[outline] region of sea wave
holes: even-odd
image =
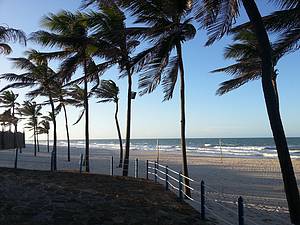
[[[198,145],[190,141],[187,146],[187,152],[190,154],[202,156],[232,157],[274,158],[276,158],[277,154],[276,147],[271,145],[260,146],[258,145],[247,145],[227,144],[219,145],[207,143],[202,144]],[[180,144],[167,144],[167,143],[158,145],[154,142],[140,141],[142,142],[132,141],[130,147],[133,151],[158,151],[175,152],[181,151],[181,147]],[[94,140],[90,142],[90,148],[93,149],[114,150],[118,150],[120,146],[117,140],[100,141]],[[300,145],[290,145],[290,153],[292,158],[300,158]],[[85,147],[85,140],[71,140],[71,147],[80,149]],[[59,140],[57,145],[61,147],[66,147],[68,143],[64,140]],[[40,145],[47,145],[47,141],[40,141]],[[27,141],[28,144],[33,144],[33,141]]]

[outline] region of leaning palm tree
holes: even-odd
[[[56,88],[55,93],[55,100],[53,100],[59,104],[56,107],[56,113],[59,113],[62,109],[64,113],[66,131],[67,141],[67,160],[70,161],[70,144],[69,129],[67,112],[66,107],[67,104],[72,104],[73,102],[71,99],[67,98],[68,94],[67,90],[63,88],[63,84],[61,84]]]
[[[46,134],[47,136],[47,150],[49,153],[49,136],[50,124],[48,120],[43,120],[39,122],[38,131],[38,133],[42,134]]]
[[[96,96],[97,98],[104,99],[97,102],[99,103],[112,102],[114,102],[116,107],[115,112],[115,116],[114,114],[118,136],[120,148],[120,154],[119,165],[120,169],[122,167],[123,153],[123,149],[122,138],[119,124],[118,120],[119,100],[119,88],[113,80],[102,80],[100,84],[100,87],[94,90],[93,92]]]
[[[71,83],[84,82],[84,88],[85,120],[85,150],[86,172],[89,172],[89,113],[88,90],[88,82],[92,81],[96,81],[96,86],[99,82],[99,75],[101,71],[107,68],[108,64],[104,64],[96,65],[92,57],[98,50],[100,45],[95,39],[90,36],[90,31],[88,26],[86,16],[83,14],[78,12],[75,14],[67,11],[63,11],[57,14],[51,14],[45,17],[42,21],[43,26],[50,31],[39,31],[34,33],[31,39],[45,46],[52,47],[56,47],[60,49],[59,51],[43,54],[49,58],[58,58],[63,59],[60,70],[60,74],[64,82],[69,82],[78,67],[83,66],[83,76]]]
[[[140,93],[141,95],[152,92],[161,83],[162,83],[164,94],[164,100],[170,100],[173,96],[173,94],[178,77],[180,81],[180,99],[181,121],[181,143],[183,166],[183,172],[184,176],[188,177],[188,169],[186,151],[185,118],[185,74],[183,61],[182,44],[187,41],[193,39],[196,33],[196,29],[192,24],[191,8],[190,1],[173,1],[169,0],[161,1],[151,1],[143,0],[141,1],[132,1],[130,6],[128,5],[134,16],[137,17],[135,23],[144,23],[148,26],[138,31],[150,42],[153,47],[148,55],[147,53],[148,63],[140,77],[139,82],[139,88],[142,89]],[[186,194],[190,196],[190,190],[186,187]],[[185,184],[189,186],[189,180],[185,178]]]
[[[55,108],[53,99],[54,95],[54,91],[57,86],[58,82],[56,78],[57,74],[48,66],[48,62],[46,58],[42,56],[36,50],[32,50],[25,53],[29,56],[26,58],[13,58],[11,59],[16,67],[20,69],[26,71],[21,74],[8,73],[0,75],[0,79],[5,79],[11,83],[5,86],[1,91],[10,88],[36,87],[36,89],[29,91],[26,95],[32,99],[41,96],[48,98],[50,103],[53,115],[55,115]],[[54,166],[54,170],[58,169],[57,168],[57,139],[56,122],[55,117],[53,121],[53,138]]]
[[[125,153],[123,167],[123,177],[128,175],[131,129],[131,102],[135,95],[132,91],[132,76],[136,70],[136,66],[143,61],[143,57],[150,51],[148,50],[134,56],[133,54],[136,48],[140,43],[136,38],[139,34],[136,32],[139,28],[131,28],[127,27],[125,22],[126,18],[124,14],[117,5],[111,1],[107,4],[103,3],[98,4],[98,11],[88,13],[89,23],[94,31],[93,35],[102,45],[101,51],[98,52],[98,56],[106,59],[108,64],[116,64],[120,67],[121,77],[127,77],[128,84],[127,93],[127,101],[126,134]]]
[[[11,53],[12,51],[11,47],[6,43],[11,41],[16,42],[18,41],[20,43],[26,45],[26,36],[24,32],[23,31],[7,27],[1,26],[0,27],[0,54],[4,54],[7,55]]]
[[[40,111],[41,111],[42,107],[41,105],[37,105],[36,102],[25,101],[23,105],[19,110],[22,115],[28,118],[27,121],[27,128],[28,128],[33,131],[34,143],[34,156],[36,156],[37,148],[37,137],[36,139],[38,122],[38,117],[42,115]]]
[[[268,116],[276,147],[284,183],[285,191],[290,213],[291,222],[295,224],[300,224],[300,199],[299,192],[286,138],[280,114],[280,110],[276,85],[274,82],[274,76],[273,57],[272,48],[267,31],[267,26],[264,24],[263,19],[257,6],[254,0],[223,0],[219,1],[211,0],[199,0],[199,4],[197,8],[197,17],[202,26],[208,30],[209,36],[208,45],[220,38],[229,31],[235,19],[239,14],[239,9],[241,5],[243,5],[250,21],[251,29],[253,29],[259,48],[261,63],[261,69],[262,85]],[[272,0],[275,2],[280,4],[283,9],[299,8],[299,0]],[[288,37],[292,32],[288,29],[286,37]]]

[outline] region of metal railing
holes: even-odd
[[[146,165],[146,179],[149,179],[149,175],[153,175],[154,181],[157,184],[159,180],[164,181],[166,191],[172,190],[176,193],[178,197],[178,201],[182,202],[187,200],[200,206],[200,215],[202,220],[205,220],[207,217],[207,213],[211,215],[220,220],[223,224],[227,224],[232,225],[233,223],[229,221],[225,218],[214,211],[212,207],[207,205],[207,202],[215,203],[231,214],[237,215],[238,225],[245,225],[244,208],[244,200],[240,195],[237,200],[237,211],[232,210],[216,201],[214,199],[210,199],[206,194],[206,189],[217,191],[209,186],[207,186],[203,180],[199,182],[189,177],[185,176],[182,172],[178,172],[170,168],[155,161],[151,161],[147,160]],[[247,224],[251,224],[258,225],[257,223],[247,218]],[[192,187],[193,184],[200,184],[200,190],[196,189],[196,187]],[[191,185],[188,185],[184,183],[185,178],[190,181]],[[193,195],[189,195],[187,189],[189,189],[192,194]],[[196,197],[200,195],[200,199]]]

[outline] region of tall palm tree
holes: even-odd
[[[48,65],[48,61],[45,57],[40,55],[38,51],[33,50],[26,52],[29,58],[13,58],[11,59],[16,67],[22,70],[25,70],[25,73],[20,74],[8,73],[0,75],[0,79],[5,79],[12,83],[5,86],[2,90],[10,88],[37,87],[33,90],[26,94],[29,98],[35,98],[39,96],[43,96],[48,98],[50,103],[53,115],[55,115],[55,108],[53,99],[54,95],[54,91],[57,86],[58,82],[56,79],[57,75]],[[54,170],[58,169],[57,168],[57,139],[56,120],[54,117],[53,124],[53,141],[54,163]]]
[[[122,167],[123,157],[123,149],[122,138],[119,124],[118,120],[119,100],[119,88],[113,80],[101,80],[100,87],[96,89],[95,89],[93,93],[95,94],[97,98],[104,99],[97,102],[99,103],[112,102],[114,102],[116,107],[115,110],[115,116],[114,114],[118,136],[120,148],[120,154],[119,165],[120,169]]]
[[[40,111],[41,111],[42,107],[41,105],[37,105],[36,102],[25,101],[23,105],[19,110],[22,114],[23,116],[28,117],[27,121],[28,121],[26,124],[28,129],[33,130],[34,142],[34,156],[36,156],[37,148],[37,137],[36,139],[38,122],[38,117],[42,115]]]
[[[95,39],[102,43],[101,51],[98,52],[98,56],[106,59],[108,64],[117,64],[119,67],[122,74],[120,77],[127,77],[128,84],[127,95],[126,139],[123,169],[123,176],[127,176],[128,174],[131,130],[131,102],[133,98],[132,85],[132,77],[138,66],[143,61],[143,57],[150,51],[148,50],[134,56],[133,55],[136,48],[140,43],[136,38],[139,34],[135,31],[139,28],[131,28],[127,27],[125,22],[126,18],[124,12],[122,12],[118,6],[111,1],[107,4],[103,3],[98,4],[98,11],[88,13],[89,23],[94,32],[93,35]]]
[[[235,19],[239,14],[239,9],[240,5],[243,5],[250,21],[251,27],[257,39],[261,61],[261,67],[262,85],[268,116],[276,147],[279,161],[283,178],[284,185],[292,223],[296,224],[300,224],[300,201],[299,192],[295,175],[284,130],[281,118],[279,107],[278,95],[274,78],[273,56],[272,49],[268,34],[267,29],[259,10],[254,0],[223,0],[219,1],[211,0],[199,0],[200,3],[197,9],[197,17],[203,27],[207,28],[210,35],[210,37],[207,44],[211,44],[216,40],[220,38],[229,31]],[[299,0],[274,0],[274,2],[281,4],[282,8],[289,9],[299,7]]]
[[[180,83],[180,92],[181,128],[181,144],[183,163],[183,174],[188,178],[188,171],[186,151],[185,118],[185,75],[182,48],[182,44],[187,41],[193,39],[196,33],[196,29],[192,24],[191,8],[190,1],[173,1],[169,0],[163,1],[151,1],[144,0],[140,1],[134,0],[127,5],[136,19],[135,23],[143,23],[148,26],[138,31],[145,38],[150,41],[150,42],[153,47],[149,54],[146,57],[150,59],[139,79],[139,86],[142,90],[139,94],[151,93],[161,82],[165,93],[164,100],[168,100],[172,98],[176,83],[179,75]],[[186,185],[189,185],[189,179],[184,179]],[[187,187],[186,194],[190,196],[190,191]]]
[[[23,31],[7,27],[1,26],[0,27],[0,54],[4,54],[7,55],[11,53],[12,51],[11,47],[6,43],[11,41],[16,42],[18,41],[20,43],[26,45],[26,36],[24,32]]]
[[[47,136],[47,150],[49,153],[49,136],[50,124],[48,120],[43,120],[39,122],[38,131],[41,134],[46,134]]]
[[[63,59],[60,74],[62,76],[63,80],[67,82],[71,80],[72,76],[80,65],[82,66],[84,75],[75,81],[84,83],[84,88],[85,120],[85,150],[86,172],[89,172],[89,113],[88,90],[88,82],[93,80],[96,81],[96,86],[99,82],[99,76],[103,70],[107,68],[108,64],[104,64],[96,65],[92,57],[98,52],[99,43],[90,36],[90,32],[85,15],[78,12],[75,14],[67,11],[63,11],[57,14],[51,14],[45,17],[42,21],[43,26],[50,31],[39,31],[34,33],[31,39],[45,46],[52,47],[57,47],[61,50],[45,54],[43,55],[49,58],[58,58]]]

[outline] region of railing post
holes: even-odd
[[[204,220],[205,220],[205,187],[203,179],[201,182],[201,219]]]
[[[18,155],[18,149],[16,149],[15,157],[14,168],[17,169]]]
[[[182,175],[181,177],[182,172],[180,171],[178,178],[178,186],[179,194],[178,192],[179,196],[179,201],[182,202],[183,201],[183,197],[182,188],[183,190],[182,185]]]
[[[80,173],[82,173],[83,161],[83,155],[81,152],[80,157],[79,170]]]
[[[136,158],[135,163],[135,178],[138,178],[138,158]]]
[[[157,169],[158,165],[156,161],[155,162],[155,183],[157,183]]]
[[[240,196],[238,199],[238,217],[239,223],[237,224],[241,225],[244,225],[244,209],[243,198]]]
[[[111,164],[110,168],[111,166],[110,175],[113,176],[114,174],[114,167],[113,169],[114,164],[113,160],[113,156],[111,156]]]
[[[148,181],[149,178],[149,174],[148,176],[149,172],[149,162],[147,159],[146,164],[146,178]]]
[[[168,167],[166,164],[165,176],[166,174],[165,179],[166,184],[165,182],[166,191],[170,190],[169,189],[169,188],[168,177],[169,179],[168,172]]]

